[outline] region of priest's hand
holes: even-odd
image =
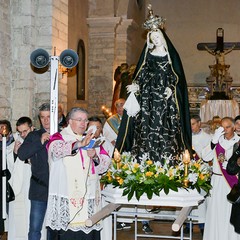
[[[94,137],[94,133],[93,135],[92,130],[91,130],[89,131],[88,131],[86,135],[82,140],[77,142],[78,144],[78,148],[84,147],[87,146]]]
[[[222,127],[220,127],[216,129],[214,134],[212,138],[212,142],[213,144],[217,144],[219,140],[219,139],[225,132],[224,133],[224,128]]]

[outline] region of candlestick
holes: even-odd
[[[188,187],[189,180],[188,179],[188,166],[190,162],[190,155],[188,151],[189,150],[185,150],[184,154],[183,155],[183,160],[182,160],[184,164],[184,177],[183,184],[184,182],[184,187]]]
[[[120,168],[121,163],[120,165],[121,162],[121,156],[118,150],[116,149],[115,148],[114,155],[114,161],[116,162],[117,166],[117,170],[121,169]]]
[[[3,136],[2,139],[2,172],[6,172],[6,142],[7,130],[6,126],[3,126],[2,135]],[[7,179],[6,178],[6,174],[2,174],[2,218],[5,219],[6,219],[6,183]]]
[[[106,118],[110,117],[111,115],[112,117],[112,112],[105,106],[103,105],[101,108],[102,111]]]

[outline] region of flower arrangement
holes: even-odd
[[[149,200],[152,198],[153,194],[159,196],[162,189],[167,195],[170,190],[178,191],[178,188],[195,189],[199,192],[203,190],[208,194],[211,187],[210,183],[211,171],[211,167],[200,159],[198,160],[192,160],[186,163],[181,159],[179,159],[178,164],[174,166],[170,166],[170,160],[166,159],[164,164],[150,160],[147,153],[141,159],[141,163],[138,163],[136,159],[128,152],[125,152],[117,158],[115,156],[107,173],[102,177],[101,181],[104,185],[111,184],[115,187],[123,188],[123,196],[127,195],[129,201],[135,193],[136,200],[140,198],[145,192]],[[186,169],[188,170],[186,175]]]

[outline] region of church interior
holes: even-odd
[[[216,116],[222,118],[227,116],[234,118],[239,115],[240,97],[240,16],[238,11],[240,7],[240,1],[208,0],[196,1],[184,0],[180,1],[172,0],[28,0],[2,0],[0,11],[0,73],[0,119],[8,119],[14,127],[21,116],[27,116],[32,119],[35,127],[39,128],[38,109],[41,104],[48,102],[56,107],[59,102],[62,106],[65,116],[72,107],[81,107],[88,110],[90,116],[97,116],[104,122],[114,112],[113,103],[120,96],[114,96],[117,82],[116,77],[116,70],[120,67],[122,86],[125,77],[129,79],[133,74],[143,48],[146,42],[146,32],[143,28],[142,24],[148,16],[148,7],[150,3],[155,14],[166,19],[164,30],[174,45],[181,59],[187,83],[188,96],[190,113],[200,115],[204,127],[211,130]],[[119,239],[129,239],[129,232],[121,231]],[[194,240],[203,239],[200,230],[195,231]],[[73,62],[69,64],[63,61],[65,55],[72,57]],[[46,57],[47,63],[37,57],[41,53]],[[156,232],[158,228],[154,221],[153,227]],[[132,239],[135,233],[131,229]]]
[[[178,51],[182,61],[188,86],[190,109],[193,113],[199,113],[202,104],[205,109],[205,101],[211,98],[217,98],[217,100],[235,100],[230,106],[235,109],[239,99],[240,74],[239,69],[239,16],[236,11],[239,1],[233,0],[227,7],[225,1],[202,1],[197,4],[186,0],[181,2],[156,0],[101,0],[81,1],[73,0],[33,1],[26,0],[22,1],[3,1],[1,11],[1,24],[0,28],[1,36],[1,73],[0,109],[1,119],[8,119],[14,124],[19,117],[25,115],[34,119],[36,126],[38,122],[36,114],[38,106],[42,103],[50,100],[51,84],[50,64],[44,69],[34,69],[30,61],[30,54],[37,49],[43,49],[48,52],[49,56],[59,56],[66,49],[71,49],[79,55],[79,63],[71,69],[67,69],[59,63],[58,73],[58,101],[63,104],[65,113],[74,106],[80,106],[88,109],[90,115],[97,115],[104,119],[103,106],[110,110],[111,108],[114,85],[114,70],[124,62],[130,66],[137,63],[142,48],[146,40],[142,24],[147,15],[147,6],[151,2],[155,14],[166,18],[165,30]],[[215,52],[218,39],[222,61],[217,63],[218,56]],[[217,86],[218,96],[212,95]],[[221,29],[222,38],[217,36]],[[223,82],[222,75],[226,78]],[[204,117],[204,121],[210,120]]]

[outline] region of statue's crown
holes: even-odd
[[[160,28],[163,29],[166,19],[162,17],[156,16],[158,15],[153,15],[152,5],[150,3],[148,6],[149,12],[148,17],[144,23],[143,24],[143,28],[149,31],[160,29]]]

